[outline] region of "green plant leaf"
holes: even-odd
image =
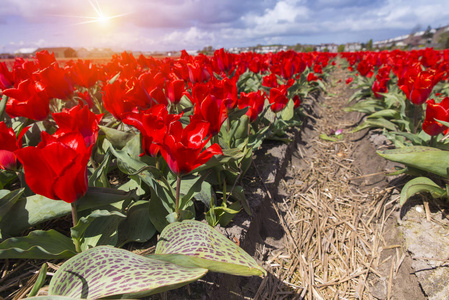
[[[233,190],[232,191],[231,197],[239,201],[247,214],[250,216],[252,216],[251,210],[249,206],[248,202],[245,196],[243,187],[241,186],[235,186]]]
[[[383,118],[392,119],[398,119],[400,118],[400,114],[397,110],[391,109],[382,109],[384,110],[377,111],[367,117],[369,119]]]
[[[62,217],[71,213],[71,205],[63,201],[53,200],[40,195],[33,195],[33,196],[20,198],[11,208],[7,214],[0,220],[1,233],[3,237],[13,236],[31,227],[46,221]],[[132,193],[122,191],[115,189],[89,187],[87,193],[77,201],[77,207],[78,211],[97,208],[105,205],[134,197]]]
[[[448,167],[449,169],[449,152],[447,151],[431,147],[421,146],[410,146],[404,148],[379,151],[376,152],[381,156],[389,160],[400,163],[418,169],[429,172],[449,179]]]
[[[53,295],[50,296],[46,295],[48,296],[43,296],[33,297],[25,298],[28,300],[79,300],[79,298],[74,298],[61,296]]]
[[[254,259],[242,249],[222,235],[212,227],[207,224],[192,220],[184,220],[186,221],[173,223],[167,226],[161,233],[156,249],[156,254],[161,254],[157,259],[163,259],[181,265],[188,267],[199,267],[206,268],[212,271],[244,276],[260,275],[265,275],[266,271],[258,265]]]
[[[349,107],[344,109],[344,111],[348,112],[355,111],[363,113],[371,114],[377,111],[384,109],[384,105],[383,107],[381,100],[370,99],[366,99],[366,100],[361,101]]]
[[[125,250],[106,246],[99,246],[81,253],[65,262],[54,275],[49,286],[49,295],[58,295],[79,298],[97,299],[106,297],[121,298],[139,298],[179,287],[201,278],[208,270],[203,268],[187,268],[164,261],[138,255]]]
[[[447,197],[447,191],[439,186],[430,179],[426,177],[419,177],[411,180],[407,182],[401,190],[400,205],[403,205],[409,198],[418,193],[425,192],[429,192],[432,197],[434,198]]]
[[[0,170],[0,189],[2,189],[6,186],[11,183],[18,178],[15,172],[6,170]]]
[[[16,202],[19,200],[25,189],[21,188],[13,191],[4,190],[0,190],[0,223],[2,219],[5,215],[6,215]]]
[[[90,186],[101,187],[110,188],[110,186],[108,178],[107,179],[108,168],[112,159],[112,157],[109,151],[107,151],[105,156],[102,162],[98,168],[94,170],[93,174],[89,177],[89,180],[88,185]]]
[[[81,250],[84,251],[90,248],[101,245],[108,245],[115,246],[117,242],[118,238],[117,230],[119,225],[126,217],[126,216],[119,212],[115,211],[99,210],[95,210],[87,216],[80,218],[76,226],[71,228],[71,235],[73,239],[81,240]]]
[[[15,258],[40,259],[56,259],[69,258],[76,254],[75,247],[70,238],[52,229],[48,231],[37,230],[33,231],[24,237],[15,237],[7,239],[0,244],[0,259]]]
[[[39,291],[39,290],[43,285],[45,281],[47,273],[47,263],[43,263],[39,272],[38,278],[37,278],[35,283],[27,298],[36,296]]]
[[[128,210],[126,219],[119,225],[118,234],[118,240],[117,245],[120,247],[129,242],[145,242],[149,240],[153,237],[156,232],[155,226],[151,223],[150,216],[149,201],[145,200],[141,200],[132,204],[132,205]]]
[[[288,121],[292,119],[294,116],[294,104],[293,100],[290,99],[287,104],[285,108],[282,111],[280,115],[281,115],[281,117],[284,121]]]
[[[352,133],[368,128],[385,128],[391,131],[396,131],[397,129],[396,125],[390,121],[382,118],[378,118],[380,119],[366,119],[365,122],[358,126],[350,132]]]
[[[107,140],[117,149],[121,149],[125,146],[127,142],[133,138],[136,134],[130,131],[125,132],[115,129],[100,125],[99,127],[105,135]]]

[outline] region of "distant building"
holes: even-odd
[[[346,52],[354,52],[362,50],[362,47],[361,43],[347,43],[346,45],[345,43],[345,48],[344,48]]]
[[[20,48],[14,52],[14,54],[16,57],[29,58],[33,57],[37,49],[38,48]]]
[[[54,53],[55,58],[73,58],[77,57],[77,53],[76,52],[73,48],[69,47],[48,47],[46,48],[38,48],[38,49],[34,51],[34,53],[46,50],[50,53]]]
[[[322,52],[326,52],[337,53],[338,51],[338,45],[333,43],[324,43],[326,44],[321,44],[318,46],[316,46],[316,51]]]

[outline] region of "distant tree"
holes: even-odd
[[[433,37],[433,33],[430,31],[432,30],[430,25],[429,25],[423,35],[423,38],[427,39],[431,39]]]
[[[213,53],[214,52],[214,48],[211,46],[207,46],[202,49],[204,50],[199,51],[202,53],[206,55],[209,55]]]
[[[303,50],[306,52],[313,52],[314,50],[314,48],[310,46],[308,46]]]
[[[345,51],[345,45],[341,44],[337,47],[337,51],[340,53]]]
[[[329,52],[329,50],[326,46],[323,50],[323,52]]]
[[[366,44],[366,49],[368,50],[372,50],[373,48],[373,41],[371,38]]]

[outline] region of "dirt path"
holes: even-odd
[[[398,213],[397,198],[398,191],[384,174],[392,169],[392,164],[379,157],[375,152],[376,148],[388,146],[388,142],[379,135],[367,132],[349,133],[360,121],[362,116],[356,113],[347,113],[343,110],[353,92],[345,83],[347,73],[338,67],[330,77],[327,94],[322,95],[309,113],[310,120],[302,132],[300,142],[279,188],[284,190],[282,200],[276,204],[283,217],[283,226],[286,232],[283,248],[272,252],[267,263],[270,272],[276,279],[266,277],[254,299],[425,299],[415,275],[411,274],[410,260],[396,225],[395,217]],[[342,138],[334,142],[321,139],[318,135],[343,128]]]

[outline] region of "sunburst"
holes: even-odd
[[[105,14],[102,8],[97,0],[88,0],[89,3],[93,9],[95,14],[95,16],[86,16],[64,15],[55,15],[60,17],[73,18],[79,19],[83,20],[74,24],[75,25],[79,25],[93,23],[97,23],[103,25],[107,25],[109,24],[111,20],[119,18],[128,15],[129,13],[110,15]]]

